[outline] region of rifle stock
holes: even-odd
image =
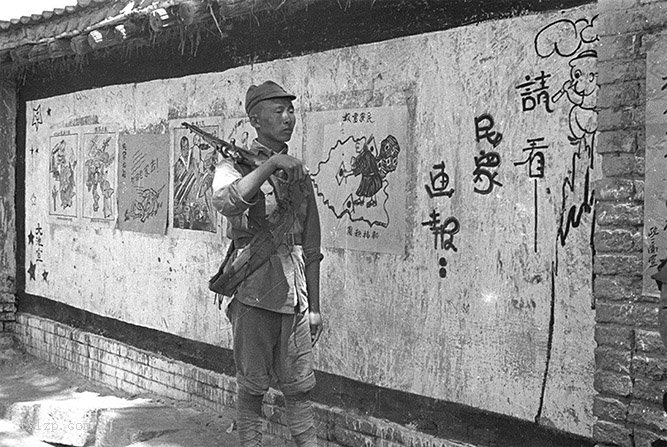
[[[196,134],[213,147],[225,158],[230,158],[237,163],[253,168],[260,164],[255,155],[243,148],[238,147],[234,144],[226,141],[208,132],[207,132],[195,125],[187,122],[182,122],[182,125],[191,132]]]

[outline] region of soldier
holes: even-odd
[[[228,219],[227,236],[232,239],[234,246],[229,262],[239,259],[245,249],[249,253],[266,253],[267,249],[254,247],[258,233],[278,234],[277,227],[287,222],[289,227],[269,256],[240,282],[227,309],[227,315],[232,323],[234,356],[237,373],[238,397],[238,430],[241,446],[261,446],[261,409],[263,397],[271,384],[276,383],[285,396],[287,422],[297,446],[317,446],[313,411],[308,394],[315,384],[312,348],[321,334],[322,326],[319,303],[320,228],[314,192],[307,169],[299,159],[287,154],[287,143],[291,138],[295,126],[294,97],[271,80],[262,84],[251,86],[247,91],[245,108],[257,135],[249,150],[255,158],[257,167],[251,170],[232,163],[228,158],[217,166],[213,184],[213,206]]]

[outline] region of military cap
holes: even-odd
[[[253,107],[263,100],[278,98],[288,98],[292,100],[296,99],[296,96],[286,92],[280,85],[272,81],[267,81],[259,85],[251,85],[246,93],[245,110],[249,114]]]

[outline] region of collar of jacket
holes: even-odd
[[[264,155],[269,157],[275,154],[283,154],[287,153],[288,149],[288,145],[286,143],[280,151],[274,151],[261,143],[255,138],[249,149],[253,154],[258,155]]]

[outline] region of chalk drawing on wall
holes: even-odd
[[[28,245],[28,251],[30,258],[27,270],[29,280],[35,281],[41,278],[42,281],[48,282],[48,277],[49,273],[46,269],[44,261],[44,230],[40,223],[37,223],[35,227],[30,229],[27,237]],[[38,269],[42,270],[40,275]]]
[[[78,206],[78,177],[77,173],[78,157],[78,135],[67,131],[61,131],[53,135],[50,139],[49,182],[49,213],[55,216],[76,217]]]
[[[533,205],[534,209],[533,232],[533,250],[536,254],[538,250],[539,205],[538,181],[544,178],[546,167],[546,159],[544,153],[550,147],[545,142],[545,137],[527,138],[527,146],[522,149],[522,153],[526,154],[523,160],[514,161],[514,166],[520,166],[525,165],[527,173],[529,179],[533,179]]]
[[[322,207],[320,213],[323,231],[323,242],[324,246],[353,248],[358,250],[399,253],[404,250],[403,223],[405,219],[405,161],[407,109],[399,107],[365,108],[311,113],[306,115],[308,133],[305,149],[319,203]]]
[[[43,124],[43,120],[41,110],[41,104],[37,105],[37,107],[33,107],[32,110],[32,118],[31,125],[34,126],[36,132],[37,131],[39,130],[39,125]]]
[[[119,138],[119,164],[118,171],[119,185],[118,198],[119,210],[118,229],[155,234],[165,234],[168,216],[169,167],[169,134],[122,134]]]
[[[647,54],[647,69],[646,90],[647,94],[646,113],[646,125],[645,184],[643,251],[643,295],[656,296],[660,295],[656,282],[650,277],[658,271],[659,266],[667,257],[667,56],[667,42],[663,35],[659,35]]]
[[[215,211],[212,205],[212,182],[218,158],[217,152],[199,136],[182,127],[175,127],[173,131],[173,173],[172,177],[173,203],[172,225],[174,228],[212,232],[216,232],[216,218]],[[198,126],[207,132],[216,135],[218,134],[218,126],[206,126],[194,120],[186,120]]]
[[[491,145],[494,150],[490,151],[483,149],[480,150],[479,155],[474,157],[474,163],[475,167],[472,174],[474,185],[474,192],[478,194],[485,195],[492,193],[495,187],[502,187],[503,185],[497,178],[498,174],[495,170],[501,165],[501,155],[496,149],[502,141],[503,137],[501,132],[494,130],[495,123],[492,115],[488,113],[475,117],[474,121],[475,127],[476,142],[479,143],[484,140]]]
[[[436,252],[438,271],[439,278],[446,278],[447,274],[448,261],[445,256],[437,252],[439,250],[451,250],[455,252],[459,250],[454,244],[454,236],[460,232],[460,225],[459,221],[456,217],[451,216],[442,220],[440,212],[434,207],[429,215],[429,220],[421,222],[422,226],[428,227],[434,237],[434,243],[433,248]],[[429,177],[430,183],[425,184],[425,189],[430,199],[436,199],[444,197],[451,199],[457,190],[449,187],[450,179],[445,161],[441,161],[431,167],[434,171],[429,172]]]
[[[597,128],[597,112],[596,107],[599,88],[597,81],[597,54],[594,46],[598,40],[595,24],[597,15],[590,19],[581,19],[574,21],[567,19],[558,20],[542,28],[537,34],[534,41],[536,53],[542,58],[559,57],[567,61],[570,68],[569,79],[564,80],[561,88],[552,97],[554,104],[564,98],[567,102],[566,107],[570,108],[568,117],[569,133],[567,137],[572,148],[571,159],[571,166],[561,185],[561,206],[556,239],[558,244],[565,246],[570,231],[581,225],[584,214],[591,214],[593,210],[594,194],[591,183],[591,177],[594,167],[594,151]]]
[[[116,216],[117,162],[117,133],[106,132],[103,127],[99,132],[89,133],[84,133],[82,142],[83,170],[83,182],[84,186],[83,197],[83,217],[93,219],[114,220]]]

